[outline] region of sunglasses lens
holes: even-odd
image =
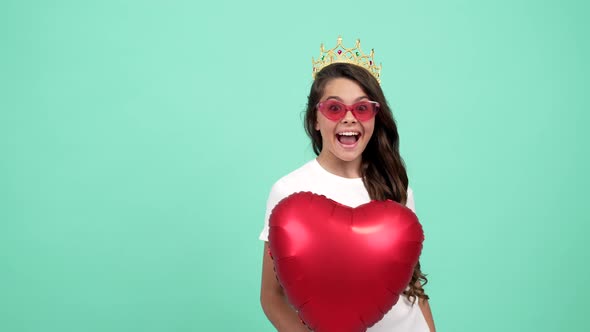
[[[377,110],[377,108],[376,103],[372,103],[367,101],[365,102],[360,102],[354,105],[354,110],[355,116],[358,120],[363,121],[365,121],[371,119],[375,114]]]
[[[328,100],[328,101],[323,102],[320,107],[320,111],[329,119],[334,120],[338,120],[340,119],[344,116],[346,111],[344,105],[336,101],[332,100]]]

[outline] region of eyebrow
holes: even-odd
[[[326,100],[334,99],[339,101],[342,102],[343,102],[343,99],[338,96],[329,96]],[[369,99],[368,96],[361,96],[357,98],[356,97],[355,102],[365,99]]]

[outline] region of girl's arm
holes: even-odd
[[[263,255],[262,274],[261,295],[260,299],[263,310],[269,320],[279,332],[309,332],[306,326],[302,324],[295,310],[290,305],[287,300],[282,288],[277,280],[272,259],[268,252],[268,242],[265,242]]]
[[[428,300],[419,299],[418,302],[420,308],[427,324],[429,328],[430,332],[436,332],[436,330],[434,324],[433,317]],[[419,285],[419,281],[417,281],[417,285]]]

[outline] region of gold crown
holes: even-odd
[[[356,40],[355,48],[345,48],[342,44],[342,38],[339,36],[335,47],[326,51],[322,42],[320,49],[321,53],[317,61],[312,57],[312,62],[313,68],[312,77],[315,79],[316,74],[323,68],[333,63],[341,62],[354,64],[362,67],[368,70],[377,80],[380,84],[380,73],[382,66],[380,63],[379,66],[375,65],[373,58],[374,56],[374,51],[372,48],[369,56],[363,53],[360,46],[360,39]]]

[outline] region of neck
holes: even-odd
[[[351,161],[346,161],[342,160],[327,152],[322,151],[318,157],[316,158],[319,164],[330,173],[346,178],[361,178],[361,173],[360,169],[362,160],[361,156]]]

